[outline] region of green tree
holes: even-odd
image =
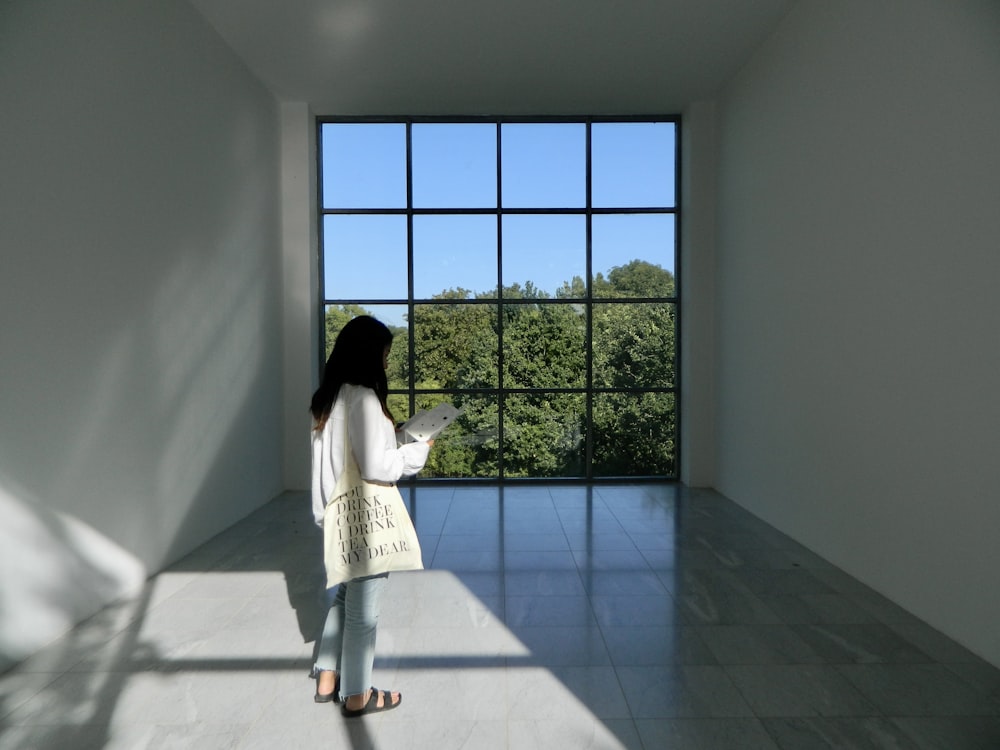
[[[675,290],[673,274],[645,261],[636,260],[610,271],[606,279],[600,275],[595,279],[595,296],[610,301],[595,304],[593,310],[593,379],[595,388],[618,389],[669,388],[675,386],[675,348],[676,306],[669,302],[627,302],[633,298],[672,297]],[[675,399],[672,393],[622,393],[596,393],[593,408],[594,471],[597,476],[675,474],[676,416]]]
[[[585,357],[586,323],[582,308],[565,304],[506,304],[504,308],[504,385],[509,388],[576,388],[585,386]]]
[[[610,270],[606,279],[602,273],[595,274],[593,293],[595,297],[631,298],[642,297],[672,297],[675,291],[674,278],[671,272],[661,267],[642,260],[634,260],[628,263]]]
[[[570,281],[564,282],[556,292],[556,297],[564,299],[581,299],[586,297],[586,285],[581,276],[574,276]]]
[[[671,387],[674,382],[674,336],[675,306],[671,303],[639,303],[617,302],[593,305],[593,375],[595,388],[640,388]]]
[[[425,476],[468,477],[496,476],[498,469],[498,414],[495,390],[498,386],[498,356],[497,309],[494,294],[485,293],[475,296],[470,291],[460,288],[445,291],[432,298],[441,302],[416,306],[414,314],[415,387],[418,395],[417,408],[429,408],[443,399],[451,400],[464,410],[456,425],[449,428],[436,442],[424,472]],[[425,393],[437,390],[469,390],[486,392],[451,395]]]
[[[497,315],[495,304],[478,304],[468,302],[460,303],[418,305],[414,312],[415,377],[417,389],[495,388],[498,384],[498,353]],[[435,300],[465,299],[464,289],[435,295]]]
[[[423,475],[455,477],[489,477],[498,474],[500,412],[498,399],[501,319],[503,348],[503,382],[508,391],[503,406],[505,476],[582,476],[587,424],[585,394],[559,391],[586,387],[586,307],[558,300],[586,299],[586,283],[578,276],[562,284],[552,299],[530,281],[504,287],[502,308],[493,291],[476,294],[463,288],[444,290],[429,303],[415,306],[413,322],[416,408],[428,408],[447,398],[465,409],[457,424],[439,437]],[[630,301],[674,296],[674,277],[669,271],[638,259],[594,277],[591,312],[593,397],[591,428],[596,476],[675,474],[676,404],[671,388],[675,385],[675,304],[668,302]],[[389,365],[390,388],[407,389],[406,329],[399,327]],[[350,317],[366,312],[358,306],[329,307],[326,319],[328,345]],[[408,404],[404,396],[394,396],[391,406],[399,419],[405,418]],[[543,389],[542,393],[516,393],[520,389]]]
[[[546,394],[508,394],[504,406],[505,420],[504,461],[505,475],[512,477],[561,477],[582,476],[584,471],[585,425],[585,402],[583,394],[567,393]]]
[[[675,474],[676,424],[675,400],[672,393],[643,393],[635,394],[615,393],[595,394],[593,410],[593,468],[595,476],[625,476],[666,475]]]

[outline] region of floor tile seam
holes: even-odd
[[[546,593],[526,594],[519,594],[515,593],[502,597],[504,601],[515,600],[529,600],[536,601],[559,600],[587,600],[590,605],[590,597],[584,594],[550,594]]]
[[[857,715],[831,715],[811,714],[807,715],[801,714],[788,714],[784,715],[769,715],[758,718],[762,721],[768,720],[787,721],[803,719],[817,719],[833,721],[852,721],[864,719],[882,719],[891,720],[894,718],[915,718],[913,717],[898,717],[895,715],[882,714],[876,715],[861,714]]]
[[[596,624],[595,626],[600,634],[602,644],[610,662],[610,666],[613,670],[618,687],[629,713],[629,717],[632,722],[635,729],[639,729],[635,725],[636,718],[626,692],[625,687],[618,672],[618,666],[613,657],[613,652],[608,642],[608,638],[595,611],[593,611],[593,605],[591,604],[592,611]],[[640,743],[642,742],[640,735]]]
[[[172,601],[172,606],[177,606],[181,603],[192,606],[203,605],[210,603],[218,604],[231,603],[227,614],[220,620],[213,622],[212,627],[220,630],[227,627],[253,599],[259,598],[263,599],[276,597],[257,597],[253,595],[238,595],[186,597],[182,596],[175,599],[176,594],[165,601]],[[176,612],[170,613],[161,609],[165,602],[162,602],[148,609],[141,619],[143,623],[154,621],[158,615],[172,617],[176,617]],[[127,627],[122,629],[119,633],[131,629]],[[180,628],[185,631],[190,628]],[[176,631],[176,626],[171,628]]]
[[[195,725],[209,729],[230,729],[234,726],[243,726],[244,722],[212,721],[199,720],[193,723],[187,720],[180,719],[165,721],[160,716],[150,720],[139,719],[118,719],[113,717],[94,719],[90,716],[83,720],[62,722],[49,721],[20,724],[6,724],[0,725],[0,729],[21,729],[28,730],[33,728],[60,729],[72,729],[99,728],[111,731],[119,727],[141,728],[150,727],[189,728]],[[0,732],[0,747],[4,747],[3,742],[3,736]],[[60,747],[72,747],[63,742]],[[240,743],[246,738],[244,734],[240,739]],[[232,747],[238,748],[239,744]]]
[[[453,491],[449,500],[448,505],[440,524],[440,531],[436,536],[439,538],[444,535],[444,530],[447,524],[449,517],[451,516],[454,503],[454,491]],[[411,497],[409,502],[413,503],[413,498]],[[417,514],[419,517],[419,507],[418,505]],[[419,503],[419,496],[417,496],[417,503]]]
[[[1000,720],[1000,713],[952,712],[918,713],[907,713],[899,712],[883,713],[881,717],[889,719],[947,719],[960,720],[983,719],[991,719]]]
[[[582,576],[586,573],[599,574],[620,574],[625,575],[637,573],[649,574],[659,578],[656,570],[654,570],[644,558],[645,567],[637,567],[633,566],[627,567],[593,567],[584,562],[580,561],[574,553],[573,557],[575,566]],[[607,551],[623,551],[621,550],[604,550]],[[589,554],[586,559],[590,560],[591,556]],[[629,550],[623,550],[626,552],[632,552]]]
[[[967,713],[963,712],[955,713],[956,712],[911,713],[896,711],[887,711],[882,709],[878,709],[879,713],[876,715],[871,715],[870,718],[883,718],[888,720],[903,719],[954,719],[958,720],[979,719],[995,719],[1000,721],[1000,713],[977,713],[971,712]],[[852,718],[847,716],[827,717],[828,718]],[[875,703],[865,697],[871,703]]]
[[[454,489],[448,502],[448,508],[445,512],[440,525],[440,531],[433,536],[438,540],[434,547],[434,551],[431,556],[431,564],[425,563],[425,569],[430,570],[434,570],[434,562],[439,552],[447,552],[448,550],[441,550],[441,541],[442,537],[446,536],[445,531],[455,503],[455,493]],[[449,534],[449,536],[463,536],[466,534]],[[473,552],[477,550],[469,550]]]
[[[633,591],[629,592],[613,591],[609,592],[597,585],[592,586],[583,582],[584,593],[590,600],[599,599],[620,598],[632,600],[649,600],[645,603],[662,603],[676,609],[679,604],[669,591]]]
[[[948,638],[928,623],[878,592],[838,591],[843,597],[862,610],[878,622],[883,624],[895,631],[895,626],[904,625],[910,623],[918,623],[933,630],[943,637]],[[885,601],[872,601],[873,595]]]
[[[264,711],[260,710],[252,721],[246,724],[240,723],[232,725],[243,728],[241,732],[238,732],[238,737],[234,738],[232,746],[232,750],[239,750],[244,747],[253,730],[264,721]]]
[[[920,640],[896,628],[893,622],[881,620],[876,617],[874,623],[885,627],[895,636],[901,639],[915,649],[926,654],[934,663],[959,665],[966,664],[976,664],[985,661],[971,652],[969,659],[962,659],[940,658],[932,656],[929,652],[935,649],[927,649],[918,642]],[[965,647],[942,633],[938,632],[937,634],[947,646],[946,650],[951,651],[953,646],[957,646],[960,650],[967,651]],[[1000,667],[993,667],[997,672],[997,677],[1000,678]],[[929,628],[934,628],[924,621],[919,622]]]
[[[626,690],[625,685],[619,672],[620,667],[612,662],[611,668],[615,676],[615,680],[619,691],[624,700],[629,715],[628,717],[632,722],[638,734],[638,727],[635,722],[643,717],[637,717],[631,701]],[[639,734],[640,742],[642,744],[641,734]],[[607,650],[607,643],[605,638],[605,647]],[[604,636],[602,632],[602,640]]]
[[[74,671],[89,658],[90,654],[95,650],[110,646],[116,638],[128,636],[132,638],[132,650],[141,642],[140,629],[150,620],[150,614],[156,607],[148,607],[149,599],[145,594],[141,594],[130,601],[108,605],[109,608],[121,604],[133,605],[137,607],[136,614],[130,615],[127,622],[114,628],[105,629],[101,637],[88,644],[88,648],[67,662],[66,666],[58,674],[81,674],[84,670]],[[66,637],[75,633],[78,629],[86,626],[87,622],[101,614],[102,610],[86,620],[76,625],[61,638],[41,650],[53,648]]]
[[[921,658],[908,658],[902,659],[880,654],[875,654],[873,659],[850,659],[838,660],[834,658],[823,657],[825,662],[832,665],[851,666],[880,665],[925,665],[942,663],[910,644]],[[817,627],[822,627],[822,625],[794,624],[786,626],[795,631],[801,640],[805,641],[808,646],[813,647],[798,633],[798,629]]]
[[[873,718],[887,718],[887,716],[877,703],[838,670],[835,665],[830,667],[844,680],[853,693],[855,698],[871,706],[875,713],[850,713],[824,714],[817,712],[806,714],[793,714],[784,718],[813,718],[836,719]],[[730,681],[758,719],[780,718],[769,714],[760,714],[753,708],[753,704],[730,673],[730,667],[739,667],[748,665],[721,665]],[[809,664],[805,665],[760,665],[767,667],[813,668],[829,666],[820,664]]]
[[[741,629],[758,630],[791,629],[786,624],[696,624],[687,626],[698,638],[712,654],[720,665],[741,666],[760,666],[800,664],[804,665],[825,663],[822,656],[799,637],[800,644],[809,652],[805,655],[812,657],[815,661],[751,661],[729,662],[723,661],[710,642],[703,637],[713,631]]]
[[[239,671],[282,671],[294,668],[302,661],[310,658],[306,653],[307,644],[303,643],[301,653],[297,655],[247,655],[203,654],[198,651],[202,644],[196,645],[191,649],[175,656],[124,656],[104,664],[87,664],[85,668],[79,669],[74,668],[63,674],[70,675],[114,673],[148,674],[174,674],[179,672],[208,673],[221,671],[215,665],[226,664],[230,671],[238,667],[245,667]],[[206,666],[197,667],[199,663]]]
[[[55,673],[49,672],[41,672],[37,673],[24,673],[27,674],[41,674],[50,675],[51,679],[47,680],[37,688],[33,688],[27,696],[12,705],[8,705],[11,696],[5,695],[2,703],[4,710],[0,714],[0,730],[7,726],[16,726],[8,723],[6,719],[15,712],[47,690],[66,674],[66,672]],[[11,672],[0,675],[0,685],[4,680]],[[0,739],[2,739],[2,732],[0,732]]]
[[[779,735],[776,730],[772,731],[767,722],[766,719],[771,719],[776,717],[759,717],[755,713],[754,718],[757,723],[766,736],[770,738],[778,750],[783,750]],[[776,720],[793,720],[803,718],[798,716],[793,716],[786,719],[779,718]]]
[[[742,720],[761,720],[743,694],[727,675],[724,675],[743,705],[740,709],[740,713],[711,713],[691,715],[666,715],[658,717],[648,716],[635,716],[631,704],[628,700],[627,695],[622,687],[623,694],[626,698],[626,703],[633,721],[678,721],[682,720],[693,721]],[[714,665],[676,665],[678,670],[690,667],[697,668]],[[638,666],[623,666],[629,669],[643,669],[648,667]],[[647,669],[663,669],[655,666]],[[616,675],[619,668],[615,667]],[[658,746],[657,750],[662,750]],[[619,684],[621,680],[619,676]]]
[[[859,692],[864,692],[854,682],[846,672],[853,668],[879,668],[899,672],[911,668],[917,668],[931,666],[940,666],[944,668],[968,691],[977,699],[993,706],[991,713],[958,714],[917,714],[917,716],[987,716],[1000,718],[1000,696],[994,696],[988,691],[981,688],[972,681],[948,668],[946,664],[939,662],[929,662],[911,663],[905,662],[903,663],[889,663],[861,664],[853,663],[834,665],[840,674]],[[920,688],[923,681],[915,682],[910,674],[905,674],[904,678],[911,685],[915,684]]]
[[[575,556],[570,537],[563,519],[557,512],[557,517],[562,534],[568,549],[575,562]]]
[[[881,627],[876,623],[830,623],[816,622],[812,623],[788,622],[783,620],[779,623],[742,623],[728,624],[718,623],[706,624],[699,626],[708,629],[730,629],[739,627],[754,630],[766,630],[783,629],[792,631],[806,645],[811,645],[802,636],[803,631],[811,633],[824,628],[843,629],[856,629],[863,632],[868,628]],[[870,663],[930,664],[944,664],[939,660],[931,657],[912,643],[905,643],[923,658],[919,659],[909,659],[902,661],[885,658]],[[869,663],[855,660],[848,660],[838,663],[849,664]]]
[[[570,538],[570,531],[567,527],[567,520],[561,515],[557,513],[560,526],[571,551],[573,550]],[[591,525],[586,532],[589,536],[593,536],[593,528]],[[620,532],[624,532],[623,528]],[[614,533],[620,533],[619,531]]]
[[[34,675],[51,674],[57,676],[73,673],[75,669],[87,659],[93,650],[106,647],[115,639],[127,631],[130,627],[126,626],[111,633],[107,638],[103,637],[88,644],[85,650],[74,655],[71,659],[65,660],[64,665],[56,669],[45,669],[33,668],[26,663],[34,659],[42,659],[41,654],[50,649],[56,648],[59,641],[50,644],[44,647],[39,651],[32,654],[23,661],[12,666],[6,673],[0,674],[0,684],[8,677],[13,678],[19,675]]]
[[[883,663],[867,664],[849,663],[840,665],[844,667],[859,667],[863,668],[868,667],[875,668],[882,667],[887,668],[904,669],[908,667],[913,668],[918,668],[932,666],[941,666],[966,687],[978,693],[983,692],[974,682],[968,679],[963,675],[949,668],[949,664],[938,660],[933,660],[928,662],[915,662]]]
[[[428,569],[428,564],[424,561],[428,559],[426,540],[429,541],[429,539],[425,534],[422,539],[420,534],[418,534],[418,540],[421,552],[421,565],[424,566],[424,569]],[[441,534],[431,536],[435,540],[433,544],[433,549],[429,554],[429,559],[432,564],[440,547],[441,539]]]
[[[192,581],[189,581],[175,590],[165,597],[161,599],[157,599],[154,604],[151,600],[156,597],[155,588],[161,575],[170,571],[161,571],[147,579],[146,584],[148,594],[142,612],[134,619],[130,621],[130,625],[135,622],[135,619],[145,620],[153,613],[166,604],[174,601],[175,599],[180,600],[178,596]],[[144,595],[138,597],[130,601],[130,603],[136,603],[140,601]],[[200,575],[205,571],[194,572],[194,578]]]
[[[935,663],[939,664],[944,667],[952,674],[965,682],[978,692],[984,694],[986,698],[994,702],[1000,707],[1000,668],[993,667],[988,661],[985,665],[994,671],[993,677],[996,681],[995,687],[991,688],[987,687],[980,687],[979,681],[971,678],[961,673],[956,667],[967,666],[971,664],[976,664],[979,662],[956,662],[935,660]]]

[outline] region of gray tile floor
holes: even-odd
[[[375,683],[403,691],[403,705],[395,711],[348,722],[329,704],[313,704],[309,671],[319,610],[321,536],[312,525],[306,494],[283,495],[154,578],[139,600],[107,609],[0,679],[0,748],[346,748],[467,749],[536,748],[754,749],[873,748],[956,750],[1000,749],[1000,671],[717,494],[673,485],[450,487],[420,485],[405,489],[422,542],[427,571],[393,575],[380,626]]]

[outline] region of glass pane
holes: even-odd
[[[595,394],[593,409],[593,472],[595,477],[626,476],[653,476],[676,477],[676,418],[675,395],[671,393],[641,393],[637,394]]]
[[[673,207],[675,203],[675,125],[671,123],[635,123],[596,123],[592,125],[592,206],[600,208],[631,207]]]
[[[408,333],[406,317],[408,308],[404,305],[368,305],[363,307],[356,305],[328,305],[325,309],[325,359],[329,357],[338,334],[347,322],[358,315],[371,315],[385,324],[393,334],[393,342],[388,362],[387,377],[390,389],[404,389],[408,387]],[[391,407],[395,414],[395,407]]]
[[[523,297],[583,296],[583,279],[586,275],[586,222],[584,216],[568,215],[508,215],[503,217],[502,254],[504,296]],[[581,294],[571,293],[574,289]]]
[[[506,477],[571,477],[585,475],[585,398],[583,394],[511,394],[506,397],[504,409],[504,472]]]
[[[320,130],[322,207],[341,213],[322,216],[323,292],[328,353],[341,326],[354,315],[368,313],[387,323],[395,334],[388,366],[391,410],[400,422],[414,408],[429,407],[445,399],[468,407],[461,420],[439,437],[423,477],[497,477],[501,467],[509,477],[676,476],[676,393],[647,393],[676,389],[676,156],[676,123],[607,122],[427,123],[324,123]],[[589,207],[599,212],[583,217],[560,211]],[[536,212],[499,214],[501,186],[503,208]],[[666,210],[670,213],[627,213],[636,208]],[[499,429],[501,417],[506,440],[500,455]],[[594,467],[584,466],[592,446]],[[500,384],[514,393],[497,394]]]
[[[620,304],[606,303],[593,305],[593,381],[596,388],[646,388],[673,387],[675,383],[674,365],[675,339],[675,305],[670,303]]]
[[[585,388],[586,317],[583,306],[569,303],[509,305],[504,305],[504,386],[510,388]]]
[[[407,299],[407,230],[405,217],[377,215],[329,215],[324,217],[324,293],[327,300]]]
[[[409,398],[406,394],[390,393],[387,398],[387,402],[396,424],[403,422],[409,414]]]
[[[450,299],[477,297],[495,298],[497,287],[497,222],[495,216],[466,215],[435,215],[413,217],[414,295],[416,299],[429,299],[443,296]]]
[[[674,263],[675,251],[675,216],[671,214],[617,214],[592,216],[592,266],[594,277],[592,289],[594,297],[671,297],[675,295]]]
[[[406,133],[404,124],[373,124],[369,123],[333,124],[322,124],[322,191],[324,208],[406,208]]]
[[[522,124],[505,124],[501,126],[502,178],[502,206],[510,208],[580,208],[585,206],[586,194],[586,126],[581,123],[554,123],[550,124],[526,123]]]
[[[498,356],[497,307],[489,304],[440,303],[416,305],[414,309],[415,371],[415,388],[429,390],[475,388],[493,388],[498,386]]]
[[[417,208],[497,208],[497,161],[496,124],[453,124],[413,124],[411,133],[412,151],[413,206]]]
[[[435,394],[417,394],[417,408],[430,408],[443,400],[449,400],[463,410],[456,422],[439,435],[430,452],[428,461],[420,476],[427,477],[465,478],[482,477],[495,477],[499,475],[498,452],[498,411],[496,396],[465,395],[447,396]]]

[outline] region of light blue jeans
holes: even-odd
[[[363,694],[372,686],[371,682],[381,598],[388,579],[388,573],[376,576],[354,579],[327,590],[326,595],[329,608],[320,636],[314,671],[336,670],[340,680],[340,691],[341,701],[352,695]]]

